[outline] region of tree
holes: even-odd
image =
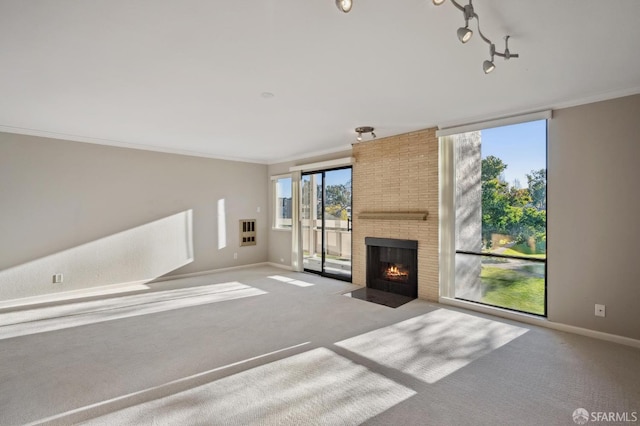
[[[546,184],[547,178],[546,173],[546,169],[541,169],[539,170],[532,170],[531,173],[526,175],[528,183],[528,187],[532,200],[532,206],[538,210],[546,210]]]
[[[503,178],[507,165],[499,157],[489,156],[482,160],[481,180],[482,186],[482,235],[485,247],[489,249],[491,248],[493,234],[508,234],[519,244],[528,243],[532,237],[536,243],[536,251],[545,251],[546,237],[546,169],[534,170],[527,175],[528,187],[520,189],[516,185],[510,186]]]
[[[348,209],[351,205],[351,180],[345,184],[329,185],[326,186],[325,201],[326,210],[337,218],[346,220]]]
[[[519,244],[529,244],[529,240],[532,238],[535,243],[535,252],[546,252],[546,210],[538,210],[532,207],[526,207],[522,209],[523,214],[515,229],[513,230],[513,234]]]
[[[488,181],[493,179],[500,180],[500,177],[504,171],[508,167],[502,160],[497,157],[493,156],[489,156],[482,160],[481,177],[482,182]]]
[[[524,207],[531,203],[532,199],[530,193],[528,189],[521,189],[512,186],[508,190],[508,197],[510,205],[516,207]]]
[[[512,184],[512,188],[519,189],[521,189],[522,188],[520,180],[517,178],[515,178]]]
[[[507,215],[507,209],[510,203],[509,197],[508,184],[500,180],[500,178],[507,166],[502,160],[494,156],[489,156],[482,160],[481,171],[482,197],[482,229],[483,239],[487,248],[491,248],[491,236],[495,233],[506,233],[507,226],[511,215]]]

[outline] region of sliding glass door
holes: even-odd
[[[305,270],[336,278],[351,281],[351,167],[302,174],[302,189],[301,212],[303,248],[303,264]]]

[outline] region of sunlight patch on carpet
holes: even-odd
[[[414,395],[414,391],[348,360],[325,348],[319,348],[254,368],[193,389],[131,407],[102,416],[85,423],[91,425],[138,424],[170,425],[179,424],[242,425],[358,425]]]
[[[288,284],[295,285],[301,287],[305,287],[314,286],[314,284],[299,280],[298,280],[291,278],[278,275],[272,275],[274,276],[269,276],[268,278],[287,283]]]
[[[0,314],[0,339],[8,338],[51,331],[155,313],[266,294],[265,291],[237,282],[225,283],[149,293],[87,302],[74,303],[65,305]]]
[[[102,415],[106,412],[119,410],[115,409],[109,410],[109,407],[123,403],[127,406],[132,405],[128,402],[141,398],[144,400],[153,400],[165,395],[179,393],[176,391],[170,391],[176,386],[187,386],[191,389],[199,385],[192,384],[202,380],[206,380],[208,376],[227,369],[238,366],[275,355],[300,348],[309,344],[311,342],[305,342],[299,344],[284,348],[232,363],[206,371],[172,381],[161,385],[102,401],[82,407],[74,409],[46,418],[40,419],[25,426],[33,426],[45,424],[77,424],[79,420],[73,420],[75,416],[80,416],[85,419]],[[89,414],[93,411],[101,414],[92,416]]]
[[[441,309],[336,343],[336,345],[387,367],[393,368],[428,383],[434,383],[527,332],[527,329],[450,310]]]

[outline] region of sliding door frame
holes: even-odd
[[[321,198],[320,196],[322,218],[320,218],[321,224],[321,266],[320,271],[304,268],[304,271],[316,274],[330,278],[350,282],[352,282],[352,258],[350,264],[350,270],[349,275],[332,273],[325,270],[326,262],[326,254],[327,250],[326,245],[326,222],[325,218],[326,200],[326,173],[332,171],[349,169],[352,177],[353,173],[353,169],[352,165],[348,165],[326,169],[302,172],[300,182],[304,176],[321,174]],[[351,193],[349,205],[352,207],[353,196]],[[348,231],[352,233],[352,228],[348,226]],[[351,252],[352,254],[353,240],[351,240]],[[303,252],[302,247],[299,251]],[[302,202],[299,207],[302,208]],[[302,182],[300,186],[302,189]]]

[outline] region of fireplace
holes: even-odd
[[[367,287],[413,298],[417,298],[417,241],[366,237],[365,242],[367,247],[366,278]]]

